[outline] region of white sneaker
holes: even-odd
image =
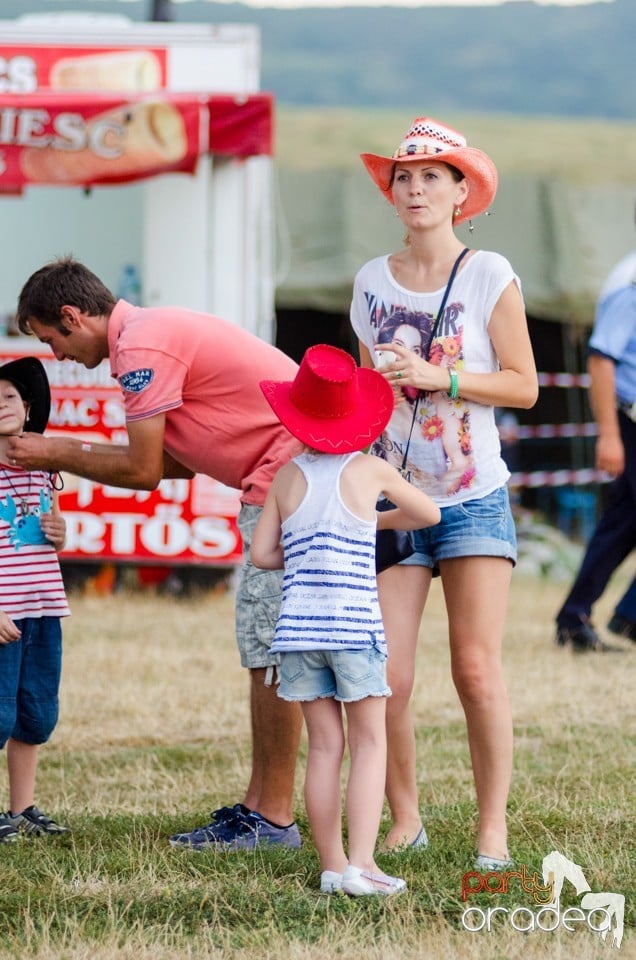
[[[474,865],[475,870],[481,872],[497,872],[504,871],[515,866],[514,860],[507,858],[504,859],[487,856],[489,855],[479,854],[476,859]]]
[[[330,894],[342,892],[342,874],[332,871],[326,870],[321,873],[320,886],[320,892],[326,894]]]
[[[347,894],[353,896],[361,896],[374,895],[389,896],[406,890],[407,885],[403,879],[381,874],[370,873],[354,866],[348,864],[342,876],[342,890]]]
[[[410,848],[424,848],[428,846],[429,840],[424,826],[423,825],[415,838],[410,844]]]

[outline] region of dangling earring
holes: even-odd
[[[454,219],[460,218],[461,214],[461,207],[457,206],[454,211]]]

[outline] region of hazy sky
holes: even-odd
[[[372,5],[399,6],[494,6],[503,3],[528,2],[526,0],[240,0],[254,6],[269,6],[282,8],[304,6],[368,6]],[[566,6],[581,5],[602,2],[613,2],[613,0],[533,0],[537,4],[546,6],[551,5]],[[189,0],[172,0],[173,3],[187,3]],[[219,2],[231,2],[231,0],[219,0]]]
[[[465,7],[494,6],[506,3],[528,2],[528,0],[238,0],[253,6],[288,8],[308,6],[329,6],[333,7],[352,6],[432,6],[445,7],[454,6]],[[615,0],[533,0],[536,4],[544,6],[565,6],[584,5],[592,3],[611,3]],[[65,0],[48,0],[53,6],[58,5],[63,6]],[[187,4],[190,0],[171,0],[175,4]],[[97,0],[86,0],[87,11]],[[136,0],[120,0],[122,5],[128,2],[136,2]],[[217,2],[232,2],[232,0],[217,0]]]
[[[528,2],[528,0],[239,0],[252,6],[275,7],[284,8],[310,6],[330,6],[334,7],[349,6],[422,6],[438,6],[442,7],[455,6],[473,7],[484,6],[495,6],[504,3]],[[539,5],[570,6],[604,2],[609,4],[615,0],[532,0]],[[171,0],[176,4],[187,4],[190,0]],[[217,0],[217,2],[232,2],[232,0]],[[122,2],[133,2],[133,0],[122,0]]]

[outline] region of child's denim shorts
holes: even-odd
[[[279,673],[280,681],[278,695],[283,699],[291,701],[311,701],[323,698],[331,698],[344,702],[354,702],[371,696],[388,697],[392,693],[386,682],[386,655],[373,647],[356,650],[338,650],[302,651],[282,653]]]
[[[22,631],[20,640],[0,645],[0,746],[4,746],[9,737],[28,744],[41,744],[47,741],[56,725],[58,717],[58,693],[61,675],[62,651],[61,627],[59,617],[27,618],[15,621]]]
[[[462,557],[483,556],[502,557],[516,563],[517,555],[516,533],[507,488],[502,486],[484,497],[441,508],[441,520],[437,525],[413,531],[415,551],[402,565],[416,565],[436,568],[440,560]]]

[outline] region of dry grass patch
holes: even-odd
[[[233,636],[233,596],[212,594],[179,600],[143,593],[123,593],[109,597],[71,596],[73,615],[65,624],[65,656],[60,723],[52,741],[42,752],[38,797],[41,806],[71,823],[73,834],[57,842],[4,848],[0,906],[0,959],[39,960],[176,960],[230,958],[293,960],[361,956],[374,960],[520,960],[600,960],[613,950],[588,931],[521,934],[502,923],[492,934],[472,934],[461,928],[461,877],[472,861],[476,813],[463,718],[450,678],[446,625],[440,585],[435,583],[422,631],[414,700],[422,806],[431,839],[429,850],[385,858],[382,865],[407,877],[409,892],[393,901],[365,902],[317,895],[318,867],[302,806],[303,745],[297,780],[296,808],[305,843],[301,851],[270,850],[247,854],[188,854],[168,847],[170,833],[202,822],[213,807],[239,799],[249,776],[250,742],[247,675],[240,667]],[[633,793],[634,774],[636,649],[626,643],[623,655],[578,657],[555,647],[553,619],[568,585],[516,576],[513,583],[505,656],[518,742],[510,807],[511,845],[519,861],[537,869],[548,851],[557,848],[583,866],[593,890],[612,890],[627,895],[628,923],[633,923],[636,852]],[[598,607],[598,624],[603,625],[632,570],[627,569]],[[629,928],[619,955],[622,960],[636,960],[636,944]]]

